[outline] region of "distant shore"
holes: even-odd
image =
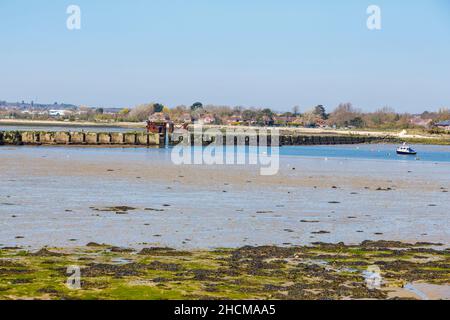
[[[278,127],[281,134],[292,135],[300,135],[304,134],[315,135],[350,135],[374,137],[380,137],[395,138],[409,143],[424,144],[450,145],[450,135],[433,135],[410,130],[396,130],[347,129],[318,128],[290,127]],[[0,125],[9,126],[36,126],[40,127],[53,126],[65,127],[69,128],[78,127],[117,128],[140,129],[146,128],[143,122],[93,122],[77,121],[69,122],[65,121],[39,120],[0,119]],[[240,129],[245,130],[258,130],[262,128],[260,127],[222,125],[203,125],[204,129],[213,129],[225,130],[229,129],[236,130]]]
[[[141,122],[140,123],[134,122],[107,122],[103,123],[99,122],[70,121],[63,121],[41,120],[32,120],[10,119],[0,119],[0,125],[17,126],[56,126],[79,127],[106,127],[141,128],[145,128],[145,124]]]

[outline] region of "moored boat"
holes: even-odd
[[[412,148],[405,143],[403,145],[398,148],[397,149],[397,154],[402,155],[417,155],[417,152]]]

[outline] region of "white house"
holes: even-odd
[[[49,115],[54,117],[65,116],[71,113],[69,112],[71,111],[65,110],[49,110]]]

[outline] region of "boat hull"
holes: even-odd
[[[402,155],[417,155],[417,152],[409,152],[397,151],[397,154]]]

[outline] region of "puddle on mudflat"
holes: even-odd
[[[111,259],[111,261],[113,264],[120,265],[125,265],[130,263],[133,262],[132,260],[124,258],[115,258]]]
[[[403,287],[404,289],[415,294],[422,300],[450,300],[450,285],[439,285],[423,283],[409,283]]]

